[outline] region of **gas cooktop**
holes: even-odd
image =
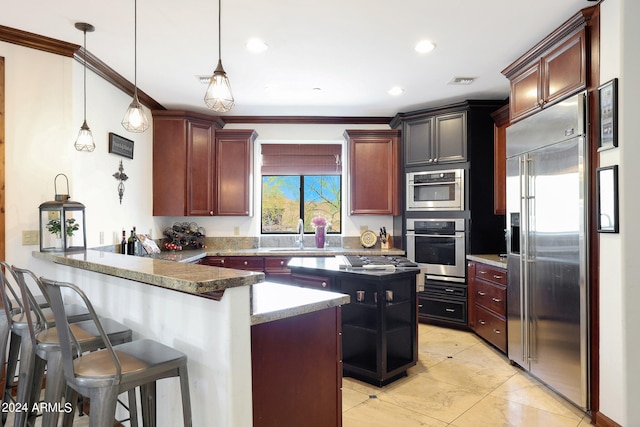
[[[404,267],[418,267],[417,264],[407,258],[402,256],[370,255],[348,255],[350,256],[345,256],[346,260],[350,265],[351,267],[382,266],[393,266],[397,268]]]

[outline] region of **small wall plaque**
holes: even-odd
[[[109,132],[109,153],[116,154],[133,160],[134,141],[127,139],[116,134]]]

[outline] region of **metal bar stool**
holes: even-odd
[[[25,404],[27,394],[31,389],[30,373],[31,369],[31,355],[33,351],[28,335],[27,314],[31,306],[39,306],[36,299],[31,292],[27,289],[30,304],[26,304],[22,298],[17,276],[13,270],[6,262],[0,261],[0,266],[4,267],[5,273],[0,272],[3,285],[1,293],[5,311],[6,323],[9,330],[9,351],[6,359],[5,384],[2,401],[5,406],[13,400],[12,395],[19,356],[28,355],[20,364],[23,381],[19,377],[16,402],[21,405]],[[86,308],[76,304],[65,304],[64,308],[70,323],[74,323],[90,319],[90,315]],[[43,321],[48,327],[52,327],[54,323],[54,316],[51,308],[42,308]],[[26,419],[27,411],[16,411],[15,425],[22,426]],[[8,412],[2,412],[2,426],[6,423]],[[8,288],[17,308],[13,306],[11,299],[6,291]],[[13,278],[13,284],[8,278]]]
[[[180,384],[184,427],[192,427],[191,410],[186,355],[174,349],[152,340],[144,339],[113,346],[109,343],[104,329],[89,300],[82,290],[70,283],[57,282],[44,278],[40,279],[46,287],[58,327],[65,376],[68,386],[90,399],[90,427],[112,427],[115,413],[117,395],[140,386],[142,413],[145,426],[155,426],[155,382],[160,379],[179,376]],[[105,349],[83,354],[74,360],[72,350],[69,324],[64,312],[61,288],[67,288],[76,293],[84,302],[92,317],[103,341]]]
[[[22,301],[28,301],[32,309],[25,312],[27,321],[31,353],[22,355],[20,380],[25,379],[27,384],[31,384],[31,392],[19,389],[19,401],[26,401],[30,409],[39,398],[45,366],[47,370],[47,377],[44,400],[48,409],[42,413],[42,427],[53,427],[57,426],[59,414],[55,409],[60,406],[66,385],[64,377],[58,332],[57,327],[48,327],[44,314],[40,308],[35,304],[27,286],[26,278],[37,284],[46,296],[46,289],[38,277],[32,271],[12,266],[21,292]],[[73,343],[76,353],[91,352],[103,347],[99,332],[92,320],[88,320],[71,324],[72,337],[78,339]],[[132,341],[132,333],[131,329],[109,318],[100,318],[109,340],[113,345]],[[135,392],[131,392],[129,396],[129,409],[134,415],[130,417],[130,423],[132,427],[137,427]],[[71,410],[65,412],[65,424],[71,423],[75,401],[67,397],[66,403],[71,403]],[[31,413],[26,425],[31,425],[34,421],[37,414]],[[31,314],[35,314],[35,322]]]

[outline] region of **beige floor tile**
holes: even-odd
[[[448,424],[430,417],[379,399],[368,399],[367,401],[343,413],[343,427],[390,427],[394,426],[409,427],[444,427]]]
[[[581,420],[584,416],[583,412],[550,390],[532,377],[525,373],[518,373],[492,392],[492,396],[530,406],[552,413]]]
[[[454,359],[471,362],[480,365],[495,366],[511,366],[507,356],[502,353],[489,344],[483,341],[476,344],[471,346],[456,354]],[[513,367],[514,373],[518,368]]]
[[[419,329],[418,335],[419,343],[418,347],[419,351],[427,351],[431,353],[447,356],[452,356],[478,343],[480,339],[473,334],[464,331],[452,330],[444,330],[445,328],[427,328]]]
[[[396,382],[389,385],[384,392],[378,395],[378,399],[446,422],[451,422],[484,397],[487,393],[434,380],[422,374],[402,382]]]
[[[512,376],[516,374],[515,369],[506,363],[497,363],[492,366],[485,363],[478,364],[464,360],[458,360],[457,355],[455,355],[429,369],[420,375],[430,379],[448,383],[457,386],[475,389],[488,393],[506,381]]]
[[[348,388],[343,387],[342,392],[342,409],[343,413],[356,406],[357,406],[366,401],[370,398],[370,395]]]
[[[487,396],[457,419],[449,427],[568,427],[577,427],[580,422],[573,417],[565,417],[561,415],[553,414],[533,407],[491,396]]]

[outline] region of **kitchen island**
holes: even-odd
[[[384,386],[407,374],[406,370],[417,363],[418,348],[417,335],[417,315],[416,276],[419,272],[418,268],[394,268],[393,271],[346,267],[345,257],[338,256],[329,258],[293,258],[287,266],[293,271],[293,282],[305,286],[313,286],[317,282],[322,288],[349,295],[352,303],[342,308],[342,347],[343,375],[359,379],[378,386]]]
[[[259,273],[212,267],[89,250],[76,253],[33,253],[35,259],[28,267],[38,274],[55,280],[75,283],[85,292],[101,316],[113,318],[134,329],[134,339],[147,338],[158,341],[184,352],[188,358],[193,426],[253,426],[253,357],[252,339],[262,337],[262,345],[289,335],[285,322],[314,315],[339,316],[340,306],[349,302],[349,296],[318,291],[301,293],[300,289],[263,282],[264,275]],[[160,427],[181,425],[180,388],[177,380],[165,379],[157,384],[157,419]],[[333,369],[325,374],[336,377],[337,353],[335,349]],[[338,337],[339,331],[334,323],[332,331],[325,330],[324,335]],[[211,298],[210,293],[225,292],[220,298]],[[261,327],[270,329],[268,335],[255,330]],[[278,387],[285,387],[290,378],[283,378]],[[333,395],[340,395],[338,386]],[[267,393],[274,395],[273,387]]]

